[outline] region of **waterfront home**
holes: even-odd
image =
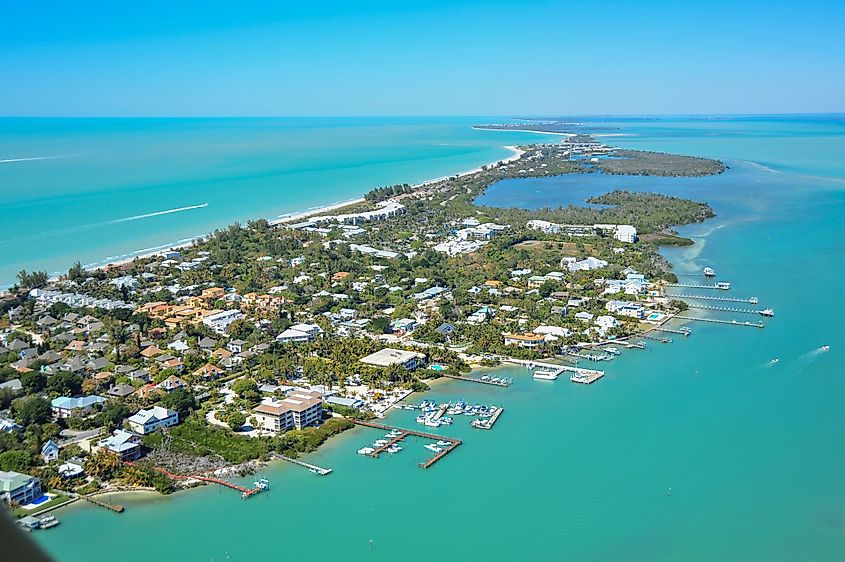
[[[38,478],[17,472],[11,471],[0,471],[0,499],[9,504],[14,504],[25,505],[42,496],[41,482]]]
[[[366,364],[378,367],[390,367],[399,364],[411,372],[424,365],[426,358],[425,354],[417,352],[393,349],[394,348],[385,348],[362,358],[359,361]]]
[[[60,419],[74,417],[84,417],[94,412],[97,406],[105,403],[105,399],[99,396],[92,395],[74,398],[61,396],[56,398],[51,401],[51,407],[53,416]]]
[[[296,343],[312,341],[324,333],[318,324],[308,324],[300,323],[291,326],[276,337],[276,341],[280,343]]]
[[[143,409],[128,418],[127,422],[130,428],[136,433],[141,435],[145,435],[154,431],[160,427],[169,427],[178,424],[179,420],[178,412],[158,406],[154,406],[148,409]]]
[[[111,436],[98,442],[96,447],[116,455],[123,461],[133,461],[141,456],[140,436],[134,434],[121,429],[116,429]]]
[[[599,316],[595,319],[595,323],[599,328],[603,332],[609,329],[617,327],[621,324],[619,322],[616,318],[606,315]]]
[[[544,346],[546,341],[546,334],[538,334],[531,332],[523,334],[505,333],[503,335],[505,345],[514,345],[525,348],[532,349]]]
[[[275,432],[285,431],[293,428],[298,429],[312,425],[318,425],[322,420],[323,412],[321,395],[316,392],[300,390],[295,390],[286,396],[283,400],[265,399],[253,411],[257,426],[264,429]]]
[[[611,300],[606,303],[606,308],[609,312],[625,316],[639,319],[643,318],[645,314],[645,310],[643,306],[632,302],[615,300]]]
[[[40,453],[42,458],[45,463],[49,463],[58,459],[60,449],[58,445],[50,438],[42,447]]]

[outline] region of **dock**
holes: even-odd
[[[123,513],[125,510],[124,506],[117,504],[112,504],[104,502],[93,497],[87,495],[79,494],[78,497],[96,506],[108,509],[116,513]]]
[[[283,455],[274,453],[273,458],[277,458],[308,469],[313,473],[322,476],[330,474],[333,470],[330,468],[321,467],[317,465]]]
[[[672,284],[668,283],[664,285],[667,287],[684,288],[699,289],[728,290],[728,287],[720,287],[715,284],[711,285],[707,284],[684,284],[678,283]]]
[[[691,330],[687,328],[682,328],[676,329],[661,327],[657,327],[650,330],[654,332],[670,333],[678,335],[688,336],[691,334]]]
[[[449,446],[444,447],[442,451],[434,456],[419,464],[420,468],[424,469],[428,468],[444,457],[463,442],[459,439],[412,430],[390,426],[374,422],[349,418],[354,424],[362,426],[383,430],[388,432],[392,431],[400,433],[400,435],[390,440],[386,445],[376,448],[369,456],[376,458],[391,445],[399,442],[409,435],[420,437],[435,441],[447,441],[451,443]]]
[[[234,483],[224,480],[212,477],[208,477],[197,475],[180,475],[174,474],[160,467],[150,467],[154,470],[174,479],[183,480],[196,480],[208,483],[212,483],[236,490],[241,492],[243,500],[255,495],[266,489],[266,486],[259,486],[249,489]],[[123,462],[131,466],[136,465],[128,460]]]
[[[590,371],[590,372],[579,374],[574,374],[570,377],[570,381],[574,383],[587,384],[587,385],[591,384],[604,376],[604,371]]]
[[[737,297],[724,297],[700,295],[692,295],[670,294],[667,293],[663,296],[670,298],[682,299],[718,301],[754,304],[758,304],[758,298],[756,297],[743,298]]]
[[[564,355],[581,359],[592,361],[605,361],[610,360],[611,357],[607,354],[598,355],[590,354],[584,354],[576,352],[570,351],[564,351],[563,353]]]
[[[499,407],[497,411],[490,418],[473,420],[471,423],[471,427],[478,429],[490,430],[497,421],[503,412],[505,408]]]
[[[483,380],[479,378],[468,377],[455,375],[450,375],[444,374],[443,377],[464,381],[476,383],[496,386],[503,387],[507,388],[511,383],[501,381]]]
[[[684,316],[675,316],[676,319],[695,321],[706,322],[729,325],[750,327],[763,328],[766,326],[761,322],[752,323],[748,321],[742,322],[735,320],[723,320],[715,319]]]
[[[646,333],[639,336],[641,338],[659,342],[662,343],[671,343],[671,339],[663,336],[659,336],[648,334],[650,333]]]
[[[686,306],[692,309],[697,309],[714,311],[725,312],[739,313],[752,314],[761,314],[761,311],[753,309],[749,309],[728,307],[717,306],[703,305],[691,303]]]

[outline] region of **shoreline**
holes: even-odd
[[[192,246],[196,241],[206,237],[211,233],[197,235],[183,241],[156,246],[154,250],[148,251],[140,250],[139,253],[116,260],[85,265],[83,270],[91,272],[121,266],[132,262],[136,259],[144,259],[152,257],[168,250],[178,250]],[[296,211],[278,216],[267,221],[274,227],[303,220],[309,217],[339,210],[366,202],[364,196],[353,199],[329,204],[301,211]],[[513,145],[505,145],[501,147],[513,152],[508,157],[483,164],[469,170],[425,180],[411,185],[414,190],[454,177],[462,177],[480,172],[486,167],[500,163],[506,164],[518,160],[526,152]],[[57,272],[50,276],[50,281],[57,281],[62,273]],[[0,289],[7,289],[15,283],[5,286],[0,286]]]

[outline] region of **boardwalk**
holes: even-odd
[[[151,468],[173,479],[186,480],[196,480],[209,483],[213,483],[236,490],[241,492],[242,498],[246,499],[266,489],[266,487],[259,486],[249,489],[234,483],[224,480],[212,477],[208,477],[196,475],[180,475],[174,474],[162,468],[156,467]],[[131,461],[124,461],[127,465],[136,466]]]
[[[420,437],[436,441],[447,441],[451,444],[444,447],[442,451],[438,453],[434,456],[419,464],[421,468],[428,468],[434,464],[462,443],[459,439],[412,430],[390,426],[374,422],[350,418],[349,420],[358,425],[368,427],[389,431],[399,432],[400,435],[390,440],[386,445],[376,448],[369,456],[376,458],[391,445],[399,442],[409,435]]]

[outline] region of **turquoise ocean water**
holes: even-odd
[[[503,146],[548,138],[537,134],[473,130],[470,126],[479,118],[296,118],[274,119],[54,119],[0,118],[0,287],[10,284],[20,269],[64,272],[76,259],[87,265],[105,264],[199,236],[234,222],[262,217],[272,219],[284,214],[354,199],[372,187],[406,181],[411,183],[463,171],[511,155]]]
[[[697,241],[696,246],[665,251],[679,271],[693,271],[710,264],[738,297],[754,295],[777,312],[763,330],[695,323],[692,336],[630,352],[604,367],[608,376],[591,386],[533,381],[524,369],[508,369],[517,382],[507,390],[459,382],[441,383],[426,397],[500,403],[507,409],[492,432],[471,430],[465,417],[441,432],[463,438],[464,444],[428,471],[415,466],[424,452],[421,442],[410,440],[402,453],[373,460],[354,453],[381,433],[357,428],[330,442],[310,458],[336,471],[323,479],[295,466],[272,465],[266,472],[273,486],[269,493],[244,502],[234,492],[208,487],[165,498],[123,500],[128,510],[121,515],[79,505],[59,512],[60,527],[33,536],[61,561],[109,560],[117,551],[123,560],[259,560],[307,557],[314,560],[489,560],[841,560],[845,555],[845,369],[841,366],[845,340],[839,319],[845,303],[838,281],[845,275],[845,160],[845,125],[835,117],[797,118],[627,120],[594,124],[625,135],[607,139],[621,145],[719,157],[732,167],[721,177],[695,179],[660,179],[590,176],[509,182],[492,187],[484,197],[484,204],[563,205],[609,188],[649,189],[684,194],[711,202],[718,217],[680,230]],[[387,423],[413,428],[413,412],[391,413]]]

